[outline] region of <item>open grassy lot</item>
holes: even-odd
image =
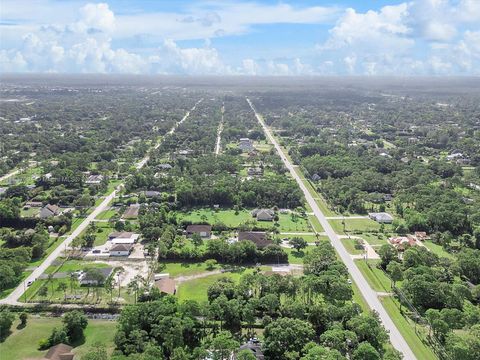
[[[89,261],[85,261],[77,260],[71,259],[73,260],[68,260],[59,266],[61,267],[55,266],[49,266],[45,272],[46,274],[50,274],[56,271],[61,272],[69,273],[74,271],[95,268],[105,268],[110,266],[105,263],[100,263]],[[57,259],[61,261],[63,259]]]
[[[95,222],[96,229],[94,233],[95,237],[94,246],[104,245],[107,240],[110,233],[115,231],[115,230],[110,223],[106,222]],[[88,229],[88,228],[83,231],[82,232],[79,236],[84,236]]]
[[[314,246],[308,246],[308,247],[298,252],[297,250],[289,248],[283,248],[283,249],[288,255],[288,260],[290,264],[303,264],[303,260],[305,256]]]
[[[388,238],[394,235],[392,234],[371,233],[362,233],[361,238],[365,240],[368,243],[373,246],[380,246],[388,243]]]
[[[215,211],[212,209],[199,209],[188,213],[178,213],[178,219],[181,220],[183,219],[191,221],[194,223],[207,222],[212,225],[216,223],[221,222],[232,228],[236,228],[241,224],[255,219],[251,215],[251,210],[240,210],[237,215],[234,210],[221,210]],[[277,229],[281,232],[307,232],[312,231],[307,220],[301,217],[292,217],[291,214],[279,214],[279,220]],[[273,221],[256,221],[256,225],[261,228],[268,229],[272,228],[275,225]]]
[[[391,281],[381,270],[376,267],[378,260],[368,260],[368,264],[363,260],[355,260],[355,263],[362,273],[369,284],[373,290],[380,292],[391,292]]]
[[[101,220],[108,220],[112,217],[118,214],[117,210],[113,209],[109,209],[102,212],[96,217],[96,219]]]
[[[166,267],[160,271],[163,273],[168,273],[171,277],[184,276],[193,275],[201,273],[207,271],[205,263],[188,263],[166,262],[168,263],[163,263]]]
[[[30,316],[24,329],[17,329],[18,323],[18,319],[12,327],[12,332],[0,346],[0,358],[6,360],[11,359],[40,358],[45,355],[47,351],[38,351],[38,344],[40,340],[49,336],[53,328],[61,326],[61,318],[54,318],[36,317]],[[80,356],[86,352],[90,346],[97,342],[103,343],[111,352],[113,349],[113,339],[115,332],[116,323],[112,321],[98,320],[90,320],[85,331],[85,341],[74,348],[74,352]]]
[[[432,252],[436,254],[440,257],[443,257],[451,259],[455,259],[455,257],[454,255],[449,253],[440,245],[436,244],[429,240],[423,242],[426,247]]]
[[[342,234],[346,232],[353,233],[355,232],[360,233],[374,231],[378,231],[382,225],[370,219],[350,219],[346,218],[345,220],[339,219],[329,220],[330,224],[337,233]],[[385,224],[385,230],[390,229],[391,225]],[[345,232],[344,230],[343,221],[345,221]]]
[[[234,272],[224,272],[226,273],[212,275],[201,278],[197,278],[192,280],[186,281],[180,284],[177,289],[177,294],[179,301],[190,300],[195,300],[201,302],[208,301],[207,295],[208,287],[217,281],[218,279],[227,277],[231,279],[235,282],[239,281],[242,275],[253,272],[255,268],[243,268],[238,271]],[[272,268],[264,266],[260,268],[265,271],[265,270],[269,270]]]
[[[413,322],[409,319],[406,318],[400,313],[398,305],[395,299],[391,297],[382,297],[380,299],[384,306],[387,312],[403,336],[418,359],[427,360],[436,360],[437,358],[433,352],[428,346],[424,344],[421,338],[415,333],[414,326]]]
[[[363,248],[357,246],[357,242],[358,243],[355,239],[351,239],[345,238],[347,239],[341,239],[342,244],[344,245],[349,254],[357,255],[358,254],[363,254],[364,252]]]

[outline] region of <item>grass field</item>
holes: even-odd
[[[347,239],[341,239],[341,241],[348,252],[350,254],[356,255],[359,254],[363,254],[364,252],[365,251],[361,248],[357,248],[356,246],[357,242],[355,239],[351,239],[345,238]]]
[[[61,318],[38,318],[30,316],[24,329],[17,329],[18,323],[18,319],[12,327],[12,332],[0,346],[0,358],[6,360],[11,359],[40,358],[45,355],[47,351],[39,351],[37,348],[40,340],[49,336],[53,328],[61,326]],[[85,330],[85,342],[74,348],[74,353],[81,356],[96,342],[102,342],[111,352],[113,349],[113,339],[115,332],[116,323],[112,321],[98,320],[89,320],[88,326]]]
[[[164,273],[168,273],[171,277],[184,276],[192,275],[200,273],[207,271],[205,263],[183,263],[167,262],[169,263],[162,263],[165,264],[165,268],[160,272]],[[217,266],[218,269],[221,266]]]
[[[362,233],[361,238],[362,238],[371,245],[374,246],[380,246],[388,243],[387,239],[391,236],[393,236],[393,234],[389,234],[369,233]]]
[[[426,247],[432,252],[436,254],[440,257],[444,257],[452,260],[456,259],[454,255],[449,253],[440,245],[439,245],[427,240],[423,242]]]
[[[355,263],[362,273],[369,284],[373,290],[380,292],[391,292],[391,281],[380,269],[376,268],[377,260],[369,260],[370,268],[364,260],[356,260]]]
[[[308,246],[308,247],[304,249],[299,252],[297,250],[288,248],[283,248],[283,249],[288,255],[288,260],[290,264],[303,264],[303,260],[305,256],[314,246]]]
[[[96,219],[101,220],[108,220],[112,217],[118,214],[116,210],[112,209],[111,209],[101,212],[96,218]]]
[[[395,300],[391,297],[381,297],[380,299],[385,309],[403,336],[418,359],[427,360],[436,360],[437,358],[431,349],[426,345],[422,341],[419,337],[414,330],[414,325],[411,320],[405,318],[400,312]]]
[[[218,279],[227,277],[231,279],[236,282],[240,281],[241,276],[248,273],[251,273],[255,270],[252,268],[247,268],[237,272],[226,272],[221,274],[217,274],[184,282],[179,285],[177,291],[177,295],[180,302],[186,300],[195,300],[199,302],[204,302],[208,300],[207,295],[207,291],[209,286],[216,282]],[[264,266],[260,268],[263,270],[268,270],[272,268]]]
[[[212,225],[218,222],[222,222],[228,226],[234,228],[247,221],[255,220],[250,213],[251,210],[241,210],[236,215],[234,210],[223,210],[215,211],[211,209],[201,209],[186,213],[178,213],[178,219],[180,220],[185,219],[197,223],[205,221]],[[281,232],[307,232],[312,231],[307,220],[300,217],[292,218],[291,214],[279,214],[278,229]],[[266,221],[257,221],[256,224],[259,228],[269,229],[274,226],[274,222]]]
[[[331,225],[336,232],[340,234],[344,234],[346,232],[361,232],[378,231],[381,225],[378,223],[370,219],[350,219],[346,218],[345,221],[345,232],[344,232],[343,228],[342,219],[338,219],[330,220],[329,221]],[[392,225],[385,225],[385,228],[388,229]]]

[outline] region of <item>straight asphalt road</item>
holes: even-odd
[[[371,309],[377,312],[384,327],[389,333],[390,341],[395,348],[403,354],[405,360],[415,360],[416,358],[408,344],[386,311],[379,299],[377,294],[370,286],[343,245],[339,237],[335,232],[313,198],[301,179],[295,171],[294,167],[285,155],[283,151],[262,118],[257,112],[251,101],[246,99],[263,129],[267,137],[274,146],[285,165],[302,190],[307,201],[312,209],[314,214],[319,221],[333,246],[346,266],[352,279],[358,287],[363,297]]]
[[[76,237],[80,235],[97,216],[103,211],[107,209],[111,201],[115,198],[116,194],[123,186],[121,183],[119,186],[108,195],[105,198],[83,221],[62,243],[58,245],[40,265],[6,297],[0,300],[0,304],[18,305],[22,305],[24,304],[18,301],[25,290],[27,283],[35,281],[54,261],[69,246]],[[179,122],[175,124],[168,134],[173,134],[179,125],[188,118],[190,114],[203,99],[200,99],[194,106]],[[149,152],[144,158],[137,163],[136,168],[139,169],[145,165],[149,159]],[[161,142],[160,142],[155,145],[154,149],[158,148]]]

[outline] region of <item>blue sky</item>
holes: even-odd
[[[265,0],[155,1],[151,0],[119,1],[2,0],[0,11],[0,72],[114,73],[156,73],[160,74],[215,75],[480,75],[480,0],[415,0],[407,1],[385,0],[339,1],[287,0],[279,1]]]

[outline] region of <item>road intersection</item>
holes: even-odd
[[[115,197],[118,191],[123,187],[123,183],[120,184],[109,194],[105,198],[81,223],[71,234],[67,236],[65,240],[55,248],[39,266],[33,270],[31,274],[25,279],[7,296],[3,299],[0,300],[0,304],[19,305],[24,305],[24,303],[18,301],[23,293],[24,293],[28,284],[33,282],[43,274],[48,267],[54,262],[56,258],[60,256],[62,252],[68,248],[75,238],[81,234],[94,220],[100,213],[107,209],[110,203]],[[179,125],[185,121],[189,116],[190,114],[203,99],[200,99],[193,107],[189,112],[188,110],[183,118],[172,127],[168,134],[173,134]],[[150,158],[150,152],[148,152],[145,157],[136,164],[136,169],[140,169],[147,163]],[[162,142],[160,141],[151,149],[153,150],[158,148]]]

